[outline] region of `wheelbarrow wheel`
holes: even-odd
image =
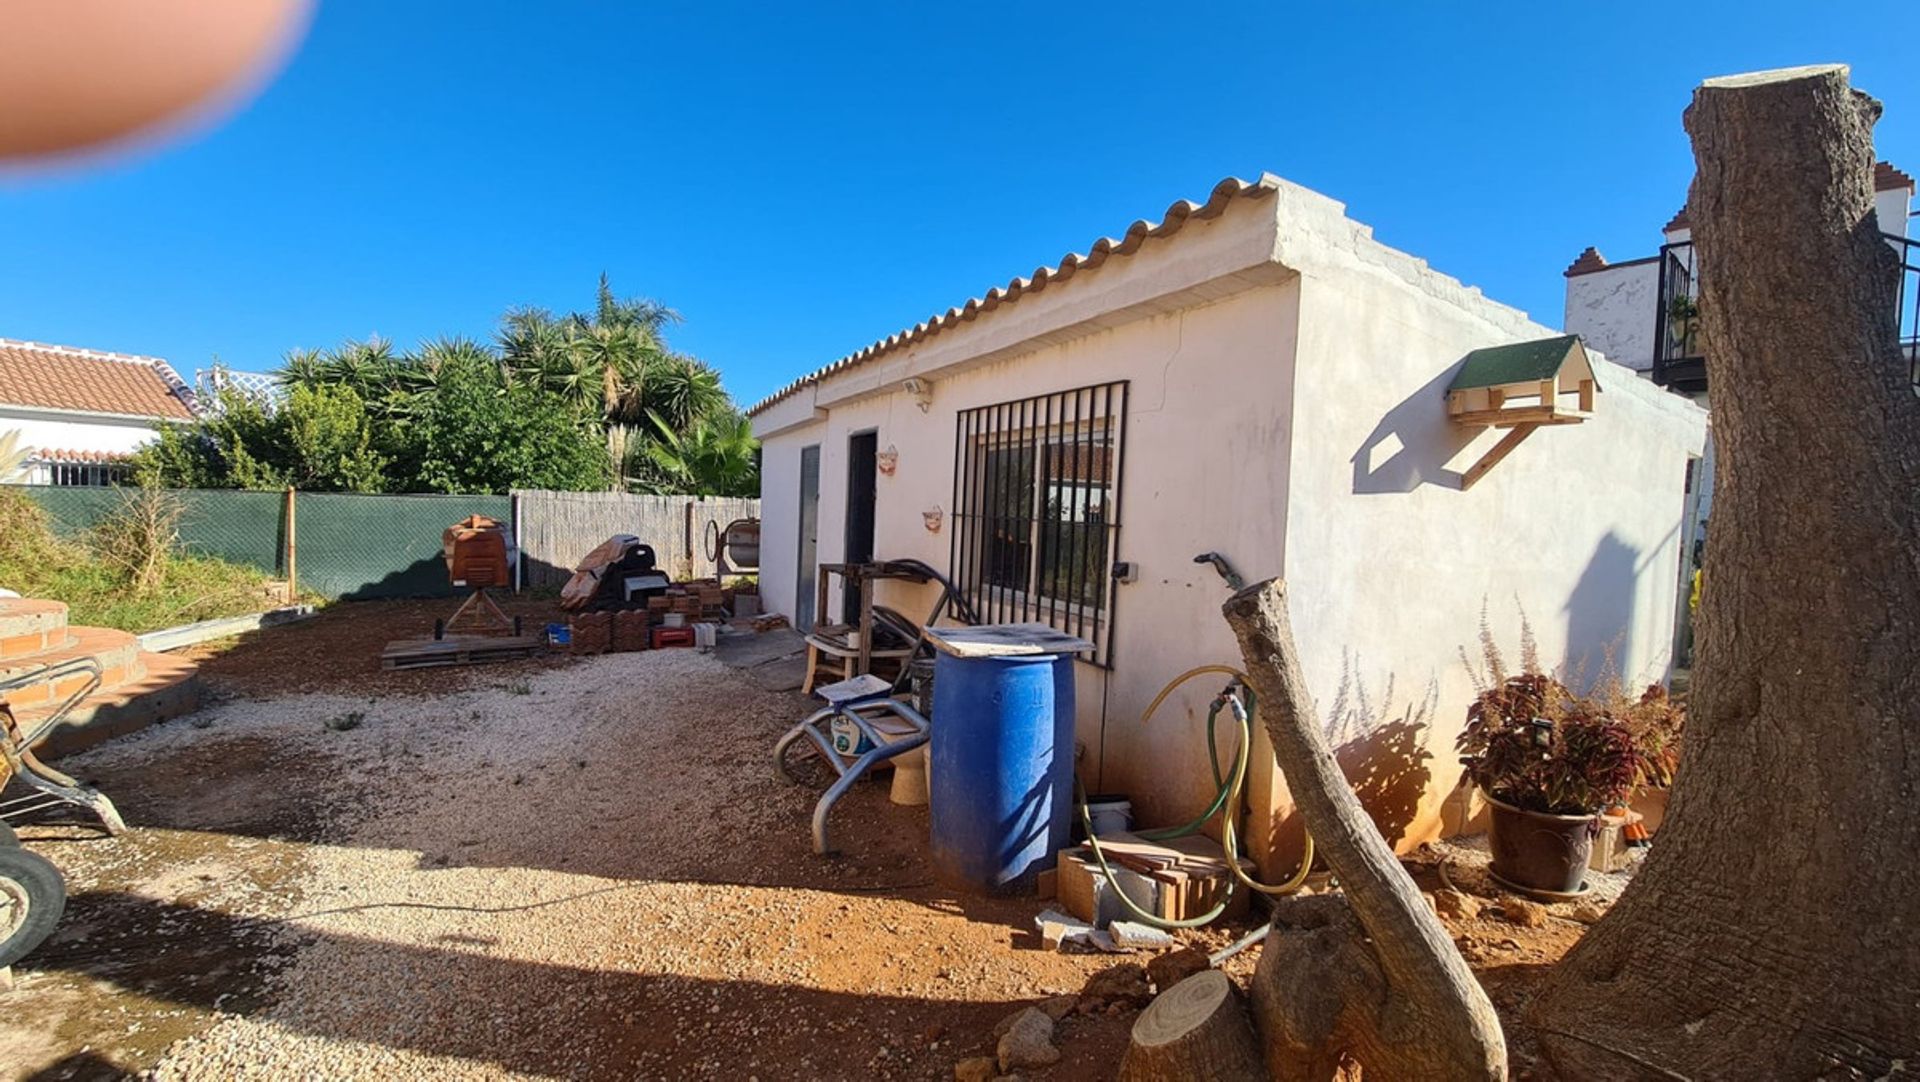
[[[9,966],[31,952],[52,934],[64,909],[66,890],[63,878],[55,866],[37,854],[21,848],[0,848],[0,967]]]

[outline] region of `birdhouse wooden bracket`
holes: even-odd
[[[1461,476],[1461,489],[1468,489],[1539,428],[1580,423],[1592,417],[1598,385],[1588,354],[1575,335],[1483,349],[1470,353],[1446,392],[1449,421],[1466,428],[1506,428],[1506,434]]]

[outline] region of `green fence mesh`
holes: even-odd
[[[184,509],[178,527],[182,549],[257,568],[272,574],[282,574],[284,493],[222,490],[176,490]],[[71,538],[86,534],[97,521],[115,512],[132,491],[110,487],[25,486],[21,488],[47,511],[57,534]]]
[[[296,505],[296,563],[300,589],[331,597],[350,599],[453,595],[441,554],[441,535],[445,528],[473,513],[508,521],[511,504],[507,496],[300,494]],[[178,490],[184,508],[178,529],[183,548],[258,568],[271,574],[285,575],[284,492]],[[56,532],[69,537],[82,536],[123,503],[125,489],[85,487],[24,486],[20,487],[48,512]]]
[[[475,513],[506,522],[510,520],[511,500],[505,496],[475,495],[373,495],[300,493],[296,506],[297,574],[302,588],[329,596],[350,599],[413,596],[445,596],[453,593],[442,556],[442,532],[449,526]]]

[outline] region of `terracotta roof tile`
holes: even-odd
[[[0,338],[0,405],[123,415],[172,420],[190,420],[194,416],[188,404],[192,395],[176,372],[163,359],[112,353]]]
[[[892,335],[795,380],[752,406],[747,412],[753,416],[802,389],[824,379],[977,318],[1002,305],[1017,302],[1022,296],[1044,290],[1049,284],[1063,282],[1081,270],[1093,270],[1112,256],[1128,256],[1139,250],[1147,239],[1166,237],[1178,232],[1189,219],[1207,220],[1221,215],[1235,198],[1260,198],[1272,195],[1279,187],[1278,179],[1265,174],[1253,183],[1230,177],[1216,185],[1203,205],[1184,200],[1173,203],[1157,224],[1136,220],[1119,240],[1102,237],[1093,244],[1086,255],[1068,253],[1056,266],[1038,268],[1029,278],[1015,278],[1004,287],[994,287],[987,294]]]
[[[1875,191],[1894,190],[1904,188],[1911,192],[1915,189],[1915,181],[1913,177],[1893,166],[1888,162],[1882,161],[1875,164]]]
[[[1886,191],[1904,188],[1911,191],[1915,188],[1914,178],[1885,161],[1876,162],[1874,169],[1874,187],[1876,191]],[[1662,230],[1666,232],[1689,228],[1688,208],[1684,205]]]
[[[29,456],[30,461],[49,463],[76,464],[107,464],[128,461],[133,457],[131,453],[87,450],[49,449],[40,448],[32,451]]]
[[[1597,248],[1588,246],[1563,273],[1568,277],[1589,273],[1607,268],[1609,264]]]

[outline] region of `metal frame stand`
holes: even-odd
[[[827,830],[827,817],[834,803],[866,772],[874,766],[929,743],[931,723],[912,706],[893,698],[890,682],[868,674],[819,688],[815,693],[829,704],[792,727],[776,744],[774,754],[776,774],[787,781],[797,781],[785,762],[788,750],[804,736],[809,739],[839,776],[818,801],[812,817],[813,848],[818,856],[834,853]],[[835,716],[847,718],[873,747],[849,763],[834,748],[826,730]],[[874,727],[870,718],[885,712],[906,722],[915,731],[902,737],[894,733],[891,741]]]
[[[44,666],[0,681],[0,694],[33,684],[52,683],[84,672],[88,680],[62,702],[43,723],[30,733],[24,732],[7,704],[0,699],[0,789],[13,778],[35,791],[0,803],[0,821],[11,821],[35,811],[63,804],[85,808],[95,814],[110,835],[122,835],[127,829],[115,806],[106,795],[39,761],[31,748],[56,726],[62,723],[73,708],[101,685],[101,668],[97,659],[86,657]]]

